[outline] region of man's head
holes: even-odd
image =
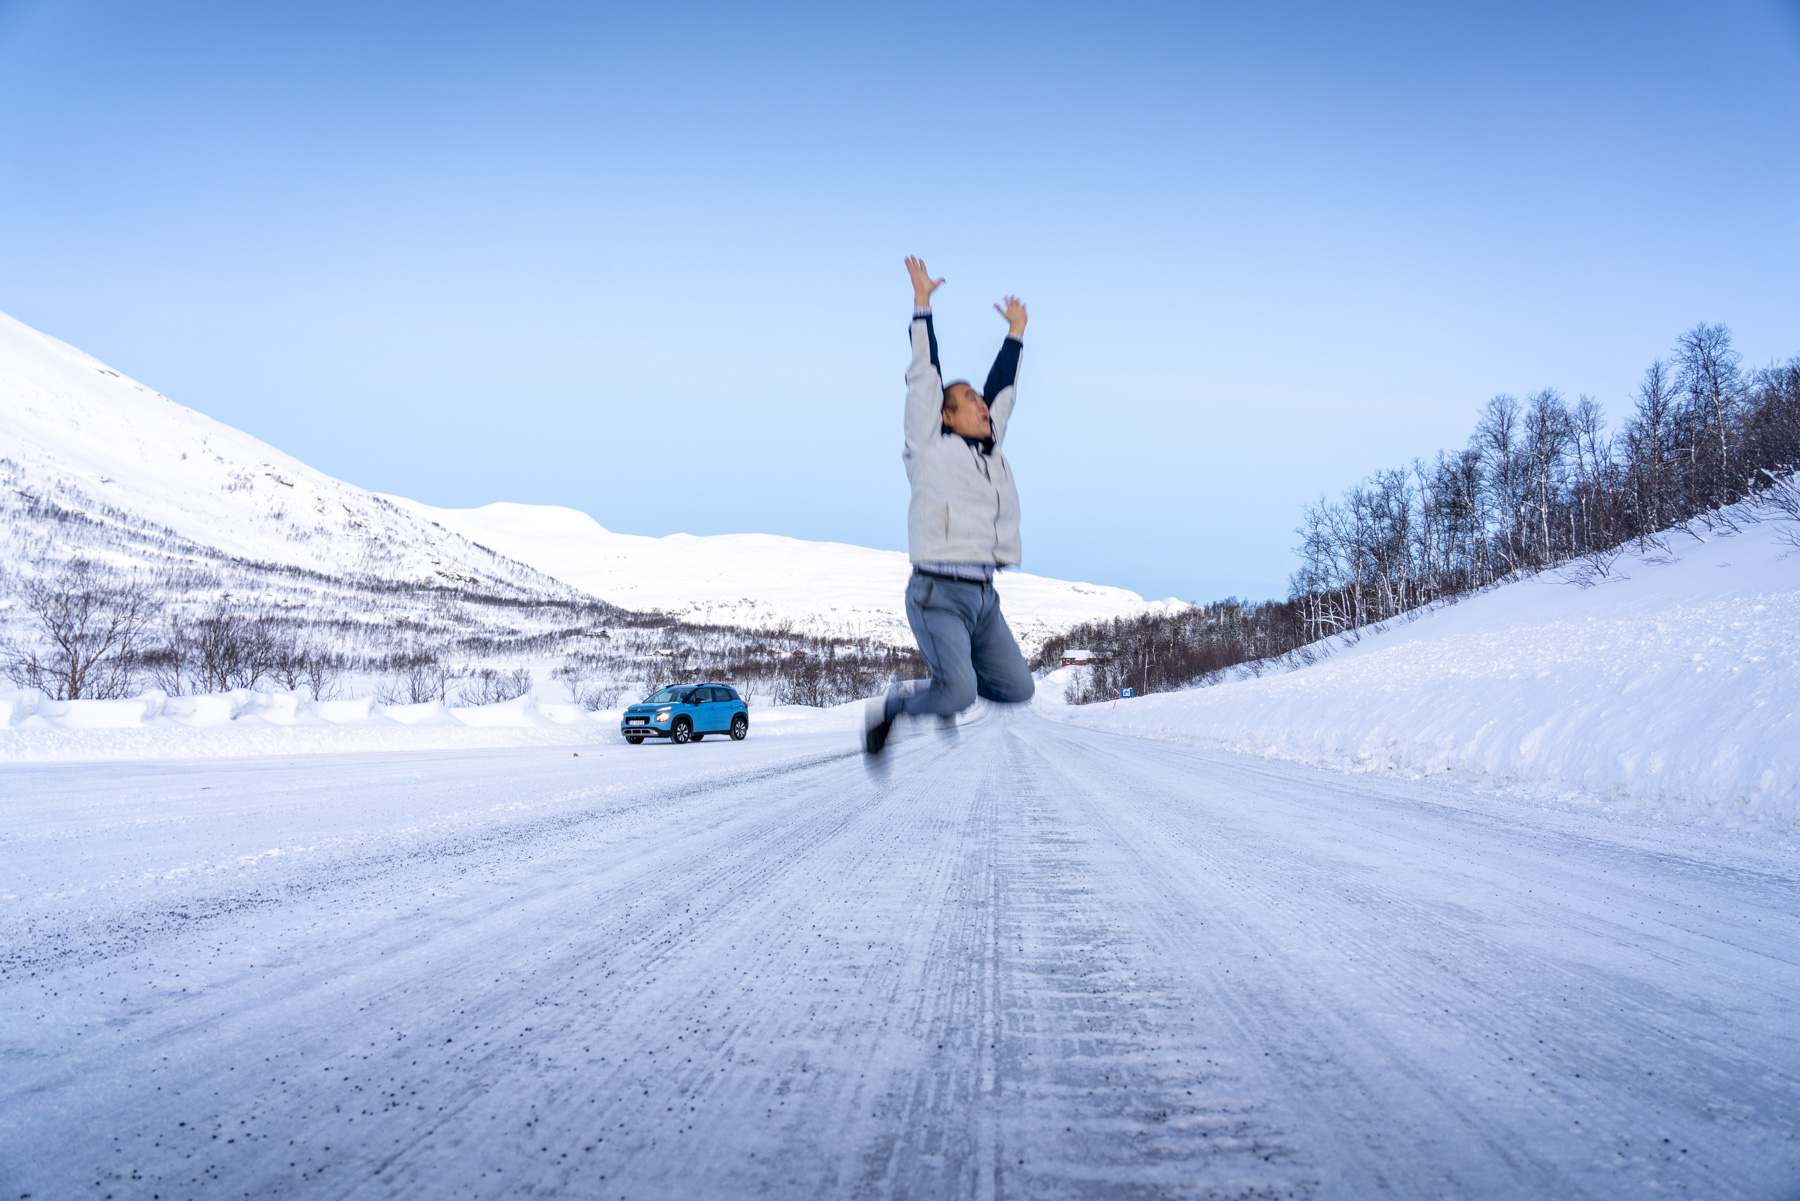
[[[982,396],[965,381],[954,381],[945,387],[942,411],[943,425],[954,433],[968,438],[987,439],[993,435],[988,407]]]

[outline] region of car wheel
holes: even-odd
[[[626,741],[631,745],[640,745],[644,740],[643,736],[627,736]]]
[[[692,737],[692,726],[689,719],[683,717],[677,719],[673,724],[669,736],[672,743],[688,743]]]
[[[730,735],[733,740],[743,740],[747,735],[748,724],[747,717],[741,713],[733,717],[730,729]]]

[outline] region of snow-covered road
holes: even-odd
[[[1542,810],[1427,783],[1354,776],[1060,726],[1026,711],[902,737],[874,775],[841,732],[687,746],[607,747],[0,768],[0,1196],[67,1197],[1237,1197],[1793,1197],[1800,1183],[1800,863],[1779,844]]]

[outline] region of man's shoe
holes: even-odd
[[[869,700],[865,710],[865,727],[863,745],[865,752],[872,755],[882,752],[900,707],[900,690],[898,684],[891,685],[884,697]]]
[[[874,755],[882,752],[892,725],[892,719],[879,717],[880,701],[870,701],[871,720],[864,730],[863,747],[865,753]]]

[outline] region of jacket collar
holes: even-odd
[[[994,441],[991,437],[986,439],[980,439],[958,434],[947,425],[940,424],[940,435],[960,437],[964,442],[984,455],[991,455],[994,447]]]

